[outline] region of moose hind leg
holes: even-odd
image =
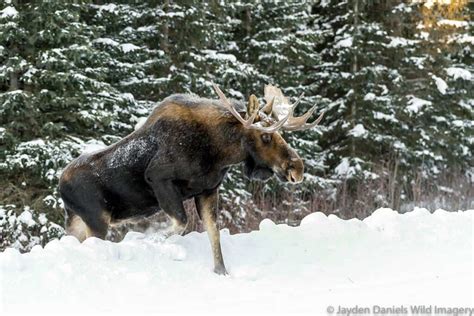
[[[89,205],[80,206],[75,204],[73,209],[70,205],[66,207],[66,221],[65,225],[67,234],[75,236],[81,242],[90,237],[95,237],[105,239],[110,222],[110,214],[98,203],[88,203]]]
[[[167,214],[172,223],[171,230],[173,234],[184,235],[186,231],[188,223],[186,214],[184,214],[186,218],[184,221],[180,216],[176,217],[174,214],[172,215]]]
[[[67,218],[66,223],[66,234],[74,236],[81,242],[90,237],[95,237],[105,239],[107,234],[110,220],[110,217],[104,212],[101,217],[95,218],[89,218],[86,220],[75,214],[73,214]]]
[[[219,191],[215,190],[208,194],[203,194],[196,197],[196,206],[205,228],[208,234],[211,246],[214,263],[214,272],[221,275],[224,275],[228,274],[225,267],[223,258],[222,253],[220,241],[220,233],[218,229],[216,220],[217,216],[218,198],[218,192]]]
[[[61,178],[59,186],[59,191],[65,207],[66,214],[66,231],[70,234],[75,236],[81,241],[92,236],[104,239],[106,237],[110,220],[110,213],[107,212],[102,188],[100,188],[96,182],[95,176],[86,172],[79,177],[71,178]]]
[[[66,210],[66,218],[65,225],[66,233],[67,235],[71,235],[77,238],[80,242],[84,241],[89,233],[89,229],[88,227],[82,219],[77,215],[68,210]]]
[[[89,229],[87,238],[90,237],[96,237],[101,239],[105,239],[108,232],[111,217],[110,216],[108,212],[103,209],[99,212],[98,216],[95,216],[91,219],[86,219],[86,223],[87,223]]]
[[[188,221],[186,213],[182,202],[182,198],[174,184],[168,180],[163,181],[158,179],[151,178],[149,181],[152,185],[153,190],[160,206],[170,219],[172,223],[171,230],[164,233],[168,236],[174,234],[184,234],[188,225]]]

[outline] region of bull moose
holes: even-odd
[[[65,207],[67,233],[75,236],[81,241],[91,236],[105,239],[109,225],[138,216],[149,216],[163,209],[173,223],[174,233],[184,233],[187,223],[187,218],[183,204],[184,200],[194,198],[197,210],[210,239],[214,263],[214,271],[219,274],[226,274],[220,243],[219,231],[216,222],[218,202],[218,189],[230,167],[243,162],[245,175],[252,179],[266,180],[275,174],[282,182],[298,183],[303,180],[304,163],[298,155],[285,141],[279,133],[280,129],[292,131],[311,128],[318,124],[323,114],[312,123],[306,123],[317,107],[312,108],[302,116],[294,117],[293,112],[303,95],[291,105],[279,89],[270,85],[265,86],[265,104],[261,109],[256,95],[251,95],[246,109],[244,103],[227,99],[221,90],[214,84],[219,101],[183,94],[171,95],[157,105],[142,126],[118,142],[96,152],[81,155],[70,163],[62,173],[59,184],[59,191]]]

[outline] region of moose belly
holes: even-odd
[[[211,175],[205,175],[194,178],[196,179],[184,180],[174,180],[173,182],[180,191],[183,199],[188,199],[196,196],[208,191],[216,189],[222,182],[225,175],[228,169],[225,169],[217,174]]]
[[[150,191],[146,186],[129,186],[127,189],[121,190],[114,188],[114,190],[104,189],[104,201],[105,199],[107,210],[111,213],[112,220],[117,221],[137,216],[149,216],[159,211],[159,205],[152,191]]]
[[[184,183],[180,181],[176,181],[177,186],[179,189],[183,198],[183,200],[185,200],[198,195],[202,194],[204,191],[204,189],[199,187],[194,187],[190,186],[186,183]]]

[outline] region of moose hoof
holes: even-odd
[[[227,273],[225,266],[218,266],[214,268],[214,273],[218,274],[219,275],[228,275],[228,271]]]

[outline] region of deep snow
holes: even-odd
[[[164,241],[159,235],[128,234],[123,242],[115,243],[92,238],[81,244],[74,238],[69,236],[51,242],[43,249],[38,245],[29,253],[20,255],[14,248],[0,254],[1,313],[58,313],[73,312],[154,313],[213,314],[240,313],[306,313],[314,315],[325,314],[327,306],[384,306],[420,304],[466,307],[473,305],[473,210],[462,212],[447,212],[439,210],[431,214],[426,210],[420,209],[401,215],[389,209],[380,209],[365,220],[342,220],[337,217],[315,213],[306,217],[299,227],[276,225],[267,219],[261,223],[260,230],[246,234],[231,235],[225,230],[221,231],[224,257],[230,275],[225,277],[213,274],[209,243],[205,233],[192,233],[185,236],[173,236]]]

